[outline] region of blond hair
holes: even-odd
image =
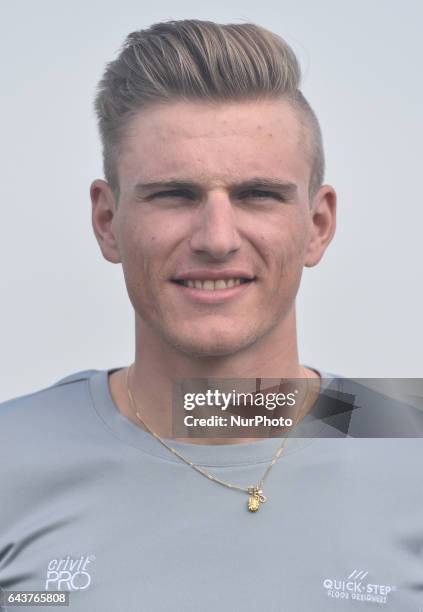
[[[324,156],[320,126],[315,114],[299,89],[301,77],[300,67],[294,52],[282,38],[266,29],[252,23],[222,24],[199,20],[180,20],[157,23],[147,29],[134,32],[128,35],[117,58],[108,64],[98,86],[94,104],[103,148],[103,162],[105,177],[117,197],[120,197],[116,166],[120,146],[127,126],[133,117],[141,110],[151,106],[179,100],[196,101],[239,101],[286,98],[298,112],[309,134],[307,149],[311,167],[309,192],[312,196],[322,184],[324,172]]]

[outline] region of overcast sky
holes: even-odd
[[[127,33],[165,19],[200,18],[224,22],[254,21],[284,36],[298,55],[303,71],[303,90],[321,120],[327,159],[326,179],[338,192],[338,232],[321,265],[305,271],[298,301],[299,344],[302,363],[352,377],[419,377],[423,376],[421,315],[423,311],[421,238],[423,221],[421,196],[423,87],[422,82],[423,39],[421,32],[423,2],[381,0],[348,2],[322,0],[213,2],[208,5],[190,1],[147,3],[132,0],[87,2],[76,0],[69,4],[49,1],[7,3],[2,11],[1,55],[2,59],[1,236],[0,401],[45,387],[78,370],[120,367],[132,362],[134,351],[133,311],[126,292],[121,266],[103,260],[92,230],[89,185],[94,178],[102,176],[100,148],[92,105],[95,88],[107,61],[115,57]]]

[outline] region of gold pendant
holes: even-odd
[[[250,487],[248,490],[249,494],[248,507],[249,512],[256,512],[259,510],[261,503],[263,503],[268,499],[263,494],[262,490],[257,487]]]

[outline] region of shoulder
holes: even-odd
[[[68,375],[47,387],[45,387],[24,395],[20,395],[0,403],[0,413],[3,411],[14,408],[18,408],[21,406],[39,402],[45,399],[50,394],[58,389],[60,389],[66,385],[78,383],[87,380],[100,371],[98,370],[82,370]]]
[[[16,521],[16,517],[23,516],[35,507],[41,507],[58,491],[63,491],[66,482],[72,484],[87,466],[87,457],[83,455],[84,449],[89,448],[87,440],[92,434],[94,420],[89,388],[90,378],[101,372],[97,370],[84,370],[70,374],[47,387],[0,403],[0,480],[2,493],[5,499],[11,500],[9,504],[0,505],[0,522],[3,526]]]
[[[3,448],[5,452],[5,447],[17,449],[21,446],[20,442],[29,449],[32,440],[40,444],[51,433],[69,425],[75,415],[86,407],[90,400],[88,386],[88,382],[91,377],[99,373],[99,370],[82,370],[66,376],[49,386],[21,396],[16,397],[0,403],[0,429],[2,433],[2,437],[5,442]]]

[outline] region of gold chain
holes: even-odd
[[[248,487],[242,487],[238,485],[232,484],[222,480],[199,467],[179,453],[176,449],[169,445],[144,422],[137,409],[129,385],[129,372],[133,364],[127,368],[126,377],[126,384],[129,400],[133,410],[139,420],[148,432],[150,433],[165,447],[184,462],[198,472],[209,479],[228,488],[240,490],[249,494],[248,508],[251,512],[255,512],[260,509],[260,504],[265,502],[267,498],[263,493],[262,489],[264,481],[272,468],[281,455],[288,438],[284,438],[281,444],[266,469],[262,477],[255,485]],[[294,425],[294,428],[300,419],[303,411],[301,411],[299,416]],[[309,378],[306,369],[302,368],[306,378]],[[307,388],[307,393],[304,402],[305,407],[309,393]]]

